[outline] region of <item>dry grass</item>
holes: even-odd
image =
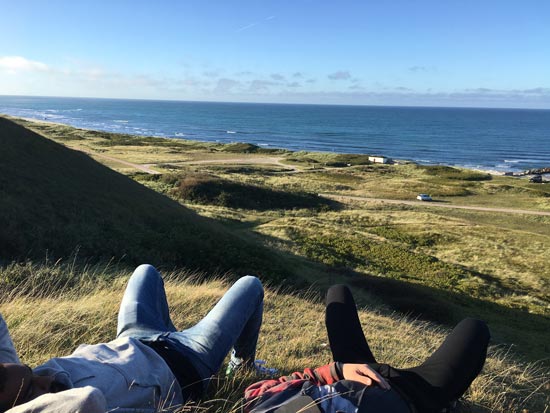
[[[32,365],[40,364],[52,356],[67,355],[79,344],[110,341],[114,336],[117,310],[130,271],[117,269],[119,276],[98,281],[97,276],[107,272],[94,266],[82,270],[66,267],[67,271],[81,283],[70,283],[44,294],[35,280],[32,290],[23,285],[3,298],[0,309],[9,326],[18,351],[23,361]],[[295,294],[282,289],[268,287],[266,292],[264,322],[260,338],[257,356],[285,374],[309,366],[318,366],[331,361],[323,320],[323,306],[318,292],[313,290]],[[466,394],[460,412],[547,412],[549,408],[549,385],[550,373],[547,367],[536,363],[522,363],[510,347],[492,346],[483,372]],[[409,319],[400,315],[384,313],[374,307],[363,307],[360,312],[360,318],[375,355],[381,361],[400,367],[415,365],[429,355],[442,340],[447,331],[427,323]],[[221,280],[198,283],[192,275],[180,272],[167,274],[166,288],[175,325],[183,329],[197,322],[220,297],[227,288],[227,283]],[[189,405],[181,410],[213,413],[238,412],[239,400],[245,386],[257,379],[242,373],[229,381],[221,376],[214,379],[214,385],[205,400],[196,405]],[[39,296],[33,292],[42,291]]]

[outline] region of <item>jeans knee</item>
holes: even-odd
[[[140,264],[134,271],[131,277],[131,279],[138,279],[157,278],[161,278],[161,277],[157,269],[153,266],[149,264]]]
[[[264,295],[264,291],[263,286],[260,280],[255,276],[247,275],[240,278],[235,284],[237,284],[241,287],[246,289],[248,291],[257,295],[263,300]]]

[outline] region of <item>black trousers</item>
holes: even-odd
[[[420,412],[436,412],[448,406],[450,402],[459,398],[467,389],[480,372],[485,361],[490,335],[487,325],[482,321],[470,318],[462,320],[446,338],[437,350],[419,366],[405,369],[396,369],[388,365],[378,363],[371,351],[362,329],[353,297],[348,287],[343,285],[335,285],[328,290],[326,304],[326,325],[330,346],[334,361],[346,363],[365,363],[389,379],[390,384],[395,386],[409,398]]]

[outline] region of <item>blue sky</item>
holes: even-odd
[[[257,0],[253,1],[159,0],[64,1],[0,0],[0,94],[190,100],[293,103],[550,108],[550,1],[466,0],[321,1],[307,0]]]

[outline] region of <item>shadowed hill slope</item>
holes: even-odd
[[[78,248],[81,256],[102,259],[121,258],[129,263],[150,262],[156,264],[177,265],[206,270],[243,270],[253,268],[259,272],[270,262],[269,272],[283,274],[284,270],[277,265],[271,253],[262,247],[236,237],[216,222],[201,217],[170,199],[144,187],[130,179],[103,166],[84,154],[66,148],[6,119],[0,118],[0,260],[49,257],[55,259],[68,256]]]

